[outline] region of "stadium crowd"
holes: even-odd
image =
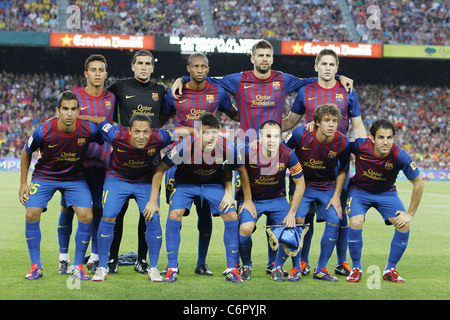
[[[446,86],[434,87],[426,87],[414,85],[400,85],[360,84],[356,83],[355,87],[361,107],[365,127],[369,128],[377,117],[385,117],[392,121],[398,128],[396,142],[408,151],[415,159],[420,167],[426,169],[449,169],[450,165],[448,133],[449,120],[450,88]],[[4,71],[0,75],[0,158],[19,158],[24,144],[27,138],[38,124],[52,117],[55,113],[54,108],[58,95],[65,90],[84,86],[85,79],[81,76],[49,74],[28,74],[8,73]],[[236,123],[222,115],[222,121],[225,128],[236,128]],[[295,95],[287,96],[285,116],[289,111]],[[168,89],[172,85],[173,79],[164,80],[152,79],[165,84]],[[117,79],[109,77],[106,84],[112,83]],[[171,127],[174,123],[170,121],[166,126]]]
[[[312,41],[334,41],[347,42],[351,41],[338,1],[312,0],[299,1],[295,0],[210,0],[210,8],[212,13],[216,34],[220,37],[297,39]],[[160,36],[206,36],[206,30],[201,12],[201,6],[199,1],[168,0],[164,1],[150,0],[119,1],[105,0],[70,0],[68,4],[80,6],[81,12],[81,32],[89,33],[138,34],[150,34]],[[349,11],[353,19],[360,42],[407,44],[450,45],[450,2],[441,0],[426,1],[376,0],[365,1],[359,0],[347,0]],[[56,0],[11,0],[0,2],[0,31],[23,31],[52,32],[58,30],[58,6]],[[380,28],[373,27],[367,22],[369,18],[375,19],[375,13],[367,10],[370,5],[375,5],[379,8]]]
[[[450,2],[440,0],[428,1],[400,1],[380,0],[374,1],[348,0],[349,4],[349,9],[353,17],[359,37],[361,42],[422,45],[450,45]],[[374,12],[368,13],[367,8],[373,4],[379,7],[380,28],[371,28],[367,27],[368,17],[374,15]]]

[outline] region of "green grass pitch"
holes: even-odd
[[[111,275],[103,282],[84,281],[77,283],[68,277],[57,274],[58,260],[57,224],[59,213],[59,193],[55,194],[41,220],[42,239],[41,249],[44,277],[35,281],[29,281],[24,278],[29,268],[29,258],[24,235],[24,207],[18,202],[19,172],[2,172],[0,188],[1,217],[0,230],[0,300],[108,300],[217,300],[228,299],[253,300],[445,300],[449,298],[449,267],[450,183],[446,182],[426,182],[424,195],[415,218],[413,219],[409,245],[397,269],[406,280],[404,284],[391,283],[381,279],[381,274],[386,263],[394,227],[386,227],[378,213],[372,209],[368,212],[363,234],[364,242],[362,261],[364,270],[363,278],[360,283],[348,283],[341,275],[338,282],[330,283],[312,279],[311,274],[294,283],[279,283],[272,281],[264,271],[267,259],[267,247],[264,226],[265,218],[260,219],[253,237],[253,267],[252,280],[241,284],[228,283],[222,275],[225,265],[225,252],[223,242],[223,222],[221,218],[213,218],[214,226],[207,262],[215,275],[211,277],[199,276],[193,272],[197,256],[197,220],[195,211],[183,219],[182,236],[179,259],[180,267],[179,280],[174,283],[151,283],[145,275],[136,273],[131,266],[120,266],[118,274]],[[124,223],[124,234],[119,254],[137,250],[137,231],[138,211],[135,202],[131,201]],[[324,225],[316,223],[310,257],[312,269],[318,261],[319,243]],[[400,196],[408,208],[412,186],[408,181],[399,181],[397,185]],[[162,194],[161,203],[163,235],[168,209]],[[159,262],[160,271],[167,265],[164,239]],[[326,268],[331,271],[336,260],[334,252]],[[76,228],[76,221],[72,237],[70,255],[73,260],[74,244],[73,239]],[[291,260],[284,265],[288,271],[291,267]]]

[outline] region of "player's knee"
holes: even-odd
[[[248,237],[249,236],[252,234],[255,226],[256,225],[252,222],[248,222],[240,225],[240,230],[239,228],[240,235]]]
[[[364,222],[364,215],[357,215],[350,218],[349,223],[350,228],[355,229],[353,230],[358,230],[362,229]]]
[[[28,207],[26,210],[26,216],[25,214],[26,221],[30,223],[33,222],[40,220],[40,217],[42,210],[41,208],[34,208]]]
[[[224,215],[221,215],[222,219],[225,221],[230,221],[237,220],[237,215],[236,211],[232,211]]]
[[[183,215],[185,211],[185,209],[177,209],[169,212],[169,219],[174,220],[178,220],[178,221],[182,220]]]

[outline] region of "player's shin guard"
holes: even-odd
[[[58,223],[58,227],[57,232],[58,232],[59,252],[62,254],[67,254],[68,252],[71,234],[72,234],[74,212],[69,213],[65,213],[61,210]]]
[[[348,243],[347,245],[348,229],[348,220],[347,216],[344,211],[343,214],[340,224],[338,238],[336,245],[337,264],[340,265],[347,261],[347,251]]]
[[[183,221],[173,220],[168,217],[166,225],[166,247],[168,262],[168,268],[178,268],[178,254],[181,238],[180,229]]]
[[[159,215],[156,212],[151,221],[145,221],[146,227],[146,231],[145,236],[148,249],[149,263],[150,268],[157,267],[161,247],[162,243],[162,232]]]
[[[34,222],[25,222],[25,235],[29,253],[30,256],[31,264],[36,264],[40,267],[42,267],[40,252],[41,233],[40,226],[40,220]]]
[[[243,236],[239,234],[239,250],[240,256],[242,260],[242,265],[245,266],[251,266],[252,264],[251,257],[252,243],[252,239],[251,235],[249,236]]]
[[[225,226],[224,231],[223,239],[226,251],[227,268],[236,268],[236,264],[239,263],[239,220],[233,220],[231,221],[224,221]]]
[[[75,253],[73,265],[78,265],[83,263],[85,254],[90,241],[92,229],[92,223],[89,223],[89,224],[78,221],[78,227],[75,236]]]
[[[406,232],[401,232],[397,230],[395,230],[395,231],[391,244],[390,252],[386,269],[387,270],[395,268],[397,264],[400,260],[403,254],[406,249],[408,243],[410,230]]]
[[[339,227],[338,225],[332,225],[327,222],[326,223],[323,235],[321,239],[321,244],[320,242],[321,247],[318,264],[317,266],[317,270],[321,270],[326,266],[335,246],[338,237]]]
[[[362,270],[361,259],[361,255],[363,244],[362,229],[358,230],[353,229],[349,227],[347,239],[349,252],[352,262],[352,268],[357,268],[361,270]]]
[[[108,256],[110,249],[114,236],[114,230],[115,222],[109,222],[101,219],[98,230],[97,234],[98,244],[99,267],[107,268]]]

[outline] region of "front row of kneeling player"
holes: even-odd
[[[320,255],[313,278],[331,281],[338,280],[325,269],[335,246],[339,231],[339,225],[346,208],[349,219],[348,247],[353,267],[346,281],[356,282],[361,279],[362,228],[365,214],[370,207],[375,207],[381,213],[386,224],[394,224],[395,230],[383,279],[403,283],[395,268],[407,246],[410,222],[418,207],[423,191],[423,183],[418,169],[407,153],[394,143],[395,129],[392,123],[383,119],[375,121],[372,126],[370,138],[351,141],[336,130],[341,114],[334,105],[324,105],[317,108],[314,115],[314,128],[310,129],[302,126],[296,129],[281,144],[281,128],[277,122],[267,121],[261,127],[258,142],[252,145],[245,143],[235,145],[220,135],[218,119],[210,113],[200,117],[197,128],[152,129],[150,120],[144,115],[135,115],[127,128],[93,119],[99,125],[78,118],[78,101],[71,91],[61,93],[56,110],[58,117],[39,126],[28,140],[22,155],[19,197],[26,210],[25,234],[31,261],[31,267],[26,279],[37,279],[43,276],[40,255],[40,217],[54,193],[59,190],[68,206],[72,206],[79,220],[75,241],[75,255],[72,276],[82,280],[89,280],[82,264],[91,234],[92,212],[91,195],[80,169],[89,142],[108,143],[113,147],[103,189],[103,215],[98,230],[99,266],[91,280],[101,281],[107,278],[107,259],[113,236],[115,219],[126,199],[133,196],[146,220],[146,236],[149,258],[148,276],[153,281],[175,282],[178,277],[178,253],[181,239],[180,232],[183,215],[197,198],[208,203],[212,214],[220,214],[225,224],[223,239],[226,251],[226,281],[241,282],[250,280],[252,269],[252,234],[261,215],[266,214],[273,225],[279,225],[281,232],[273,230],[276,242],[283,243],[281,234],[304,224],[305,216],[314,204],[317,221],[325,221],[325,228],[320,244]],[[159,193],[164,172],[175,166],[175,184],[169,199],[169,211],[165,233],[168,267],[163,279],[157,267],[162,240],[159,206]],[[293,268],[286,278],[290,281],[298,281],[305,269],[301,267],[301,234],[297,239],[293,254],[279,246],[271,274],[274,281],[286,281],[282,266],[291,255]],[[408,212],[404,207],[397,194],[394,183],[400,169],[414,185]],[[173,147],[156,167],[152,159],[164,148],[183,135],[187,137]],[[32,153],[39,149],[41,154],[28,187],[27,178]],[[345,191],[351,152],[356,156],[355,173]],[[235,203],[232,180],[233,170],[238,172],[241,188],[236,191],[237,209]],[[290,205],[286,199],[285,180],[287,168],[290,173]],[[237,270],[241,258],[242,268]]]

